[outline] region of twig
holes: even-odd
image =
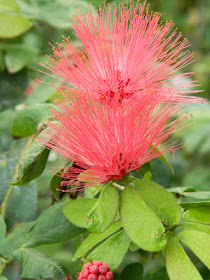
[[[21,153],[20,158],[16,166],[14,171],[14,175],[13,180],[14,182],[18,180],[19,176],[19,174],[21,166],[21,158],[25,152],[28,147],[30,146],[33,141],[33,137],[30,137],[27,142],[25,147],[24,148]],[[0,208],[1,215],[4,221],[5,218],[8,202],[14,188],[14,185],[10,185],[10,187],[4,199]]]
[[[114,182],[115,183],[112,183],[113,186],[118,189],[122,191],[123,191],[125,187],[118,184]]]
[[[0,276],[8,263],[9,264],[13,259],[13,257],[8,258],[10,259],[5,259],[2,257],[0,257]]]

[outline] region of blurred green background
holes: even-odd
[[[47,61],[45,55],[52,53],[49,43],[62,42],[62,35],[69,36],[75,41],[69,20],[79,7],[88,10],[88,1],[82,0],[0,0],[0,154],[0,202],[2,201],[8,187],[8,182],[12,180],[14,167],[19,157],[21,149],[25,143],[25,139],[12,139],[10,132],[11,123],[16,114],[26,106],[38,103],[51,102],[55,93],[55,89],[46,84],[39,84],[36,80],[37,78],[49,82],[50,78],[37,71],[40,67],[39,63]],[[166,187],[189,186],[201,191],[209,190],[210,180],[210,123],[209,104],[199,104],[197,105],[187,106],[186,110],[193,112],[195,122],[199,122],[180,133],[179,137],[186,146],[177,152],[175,158],[169,155],[168,159],[175,171],[174,176],[158,159],[151,162],[153,176],[153,180]],[[187,37],[192,46],[191,51],[195,52],[195,62],[186,69],[195,72],[195,79],[201,83],[205,92],[200,94],[205,98],[210,99],[210,82],[208,78],[210,73],[210,53],[209,49],[210,41],[210,4],[208,0],[150,0],[149,2],[152,11],[157,11],[163,14],[162,20],[173,20],[176,26],[182,33],[183,37]],[[7,223],[11,229],[15,224],[32,220],[44,210],[51,205],[51,195],[49,183],[52,176],[50,172],[56,161],[56,155],[51,152],[45,171],[38,179],[26,186],[15,189],[10,202]],[[79,270],[79,262],[71,264],[71,257],[81,240],[74,240],[74,242],[40,247],[38,249],[55,258],[68,267],[70,272],[74,273]],[[143,250],[127,255],[121,267],[128,263],[141,260],[145,265],[147,273],[152,273],[161,267],[164,263],[163,257],[159,254],[152,256]],[[13,263],[6,269],[5,274],[11,280],[21,279],[20,274],[21,268],[17,263]],[[210,278],[202,264],[192,256],[204,276],[206,280]],[[93,9],[99,8],[101,1],[92,0]],[[108,1],[117,4],[123,1]]]

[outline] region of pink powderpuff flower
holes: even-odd
[[[160,21],[161,14],[157,13],[150,13],[145,1],[143,5],[138,3],[134,6],[132,1],[126,7],[122,5],[113,7],[108,4],[103,6],[99,11],[98,16],[90,10],[88,14],[81,12],[73,17],[73,26],[77,40],[77,45],[68,38],[64,38],[64,42],[57,48],[53,47],[54,53],[54,58],[50,57],[47,65],[41,65],[49,70],[48,74],[62,81],[63,88],[69,89],[70,85],[80,90],[85,93],[91,93],[93,99],[111,102],[113,95],[117,95],[120,102],[124,101],[132,97],[137,98],[143,95],[151,95],[155,94],[159,95],[160,102],[175,100],[190,102],[202,102],[202,99],[184,94],[196,93],[200,91],[193,88],[197,86],[196,82],[188,78],[194,74],[190,72],[182,73],[178,71],[193,62],[193,54],[186,50],[190,45],[186,39],[181,40],[181,34],[173,29],[174,24],[171,21],[164,24]]]
[[[176,149],[179,149],[182,145],[177,143],[173,138],[170,139],[171,134],[183,128],[189,116],[182,115],[180,112],[181,109],[178,102],[170,102],[159,105],[159,99],[157,95],[152,98],[147,95],[141,98],[141,102],[132,102],[129,107],[123,104],[120,107],[116,101],[113,106],[84,98],[81,97],[80,92],[74,90],[74,94],[70,98],[68,94],[63,94],[63,100],[56,100],[57,110],[51,110],[56,121],[49,121],[47,130],[45,134],[40,134],[38,138],[48,149],[52,149],[69,160],[70,162],[74,161],[75,165],[65,173],[66,180],[72,181],[76,189],[79,185],[78,176],[82,170],[86,170],[83,175],[82,181],[91,182],[92,185],[103,183],[113,180],[120,180],[130,172],[138,169],[147,162],[159,156],[170,152],[174,153]],[[169,119],[176,114],[180,114],[180,116],[174,120],[169,122]]]

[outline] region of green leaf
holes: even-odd
[[[163,155],[159,157],[158,156],[159,160],[160,160],[169,168],[172,174],[174,174],[174,171],[171,165],[164,155]]]
[[[1,215],[0,216],[0,243],[5,239],[6,235],[6,225]]]
[[[18,113],[14,120],[13,121],[10,132],[12,136],[19,137],[26,137],[34,134],[38,131],[39,127],[39,126],[42,122],[51,118],[50,109],[52,108],[56,110],[56,107],[52,104],[35,104],[37,105],[32,105],[27,107]]]
[[[92,248],[97,244],[105,239],[117,231],[122,227],[121,222],[122,221],[119,221],[115,222],[106,230],[102,233],[91,233],[83,242],[77,250],[73,258],[73,262],[74,261],[85,254]]]
[[[178,187],[174,188],[169,188],[166,190],[172,193],[177,193],[183,195],[184,195],[185,192],[196,192],[196,189],[193,187]]]
[[[59,191],[56,189],[59,189],[61,185],[62,178],[63,177],[59,176],[60,172],[60,171],[54,175],[51,179],[50,184],[50,188],[54,197],[57,199],[55,200],[60,200]]]
[[[48,157],[50,150],[47,149],[43,146],[36,140],[33,141],[33,142],[25,152],[20,161],[23,169],[22,176],[19,180],[11,184],[14,184],[12,185],[22,186],[28,183],[41,175],[45,168],[45,167]],[[45,129],[42,133],[46,133]]]
[[[19,71],[29,64],[38,54],[38,50],[25,45],[12,45],[7,44],[7,47],[5,53],[5,62],[8,72],[13,73],[15,73]]]
[[[129,247],[130,250],[136,252],[134,251],[138,251],[140,249],[139,246],[138,246],[134,243],[132,241]]]
[[[9,279],[3,276],[0,276],[0,280],[7,280]]]
[[[69,201],[64,205],[63,210],[64,215],[68,218],[70,222],[80,227],[86,228],[87,226],[87,221],[88,217],[87,216],[88,214],[95,204],[97,200],[89,198],[77,198],[79,199]]]
[[[123,259],[128,249],[130,242],[130,240],[123,230],[121,230],[110,237],[104,242],[91,252],[86,258],[85,262],[96,259],[106,263],[109,265],[111,270],[114,270],[119,266]]]
[[[199,223],[189,222],[184,222],[182,226],[184,230],[188,230],[199,231],[206,232],[206,233],[210,234],[210,225],[207,225]]]
[[[43,103],[49,100],[50,97],[57,91],[52,85],[48,84],[52,79],[53,78],[49,76],[45,76],[43,77],[45,78],[41,79],[43,83],[41,83],[35,87],[31,93],[26,99],[25,103],[27,104],[25,105],[32,105],[38,103]],[[56,80],[55,82],[53,79],[53,83],[57,88],[61,84],[60,82]]]
[[[146,180],[139,180],[135,182],[135,187],[141,197],[146,203],[155,213],[161,220],[166,226],[171,227],[178,223],[181,219],[182,214],[180,206],[178,204],[175,199],[166,189],[159,185],[154,182]]]
[[[193,208],[186,211],[183,216],[183,219],[186,221],[198,222],[208,224],[210,223],[210,207],[196,207],[198,208]]]
[[[206,200],[210,199],[210,192],[206,191],[203,191],[199,192],[184,192],[183,195],[187,197],[194,198],[192,199]]]
[[[210,269],[210,253],[209,255],[210,249],[210,234],[209,234],[205,232],[188,230],[181,231],[178,235],[179,240],[193,251],[202,262]]]
[[[124,268],[119,277],[119,280],[143,280],[143,265],[139,263],[131,263]]]
[[[200,201],[196,202],[192,201],[193,202],[185,202],[180,204],[181,207],[185,209],[189,209],[201,207],[210,207],[210,201]]]
[[[26,241],[24,245],[26,247],[32,247],[44,244],[50,244],[59,242],[71,239],[80,234],[84,232],[85,230],[74,226],[67,220],[62,211],[64,203],[56,203],[43,212],[38,218],[34,227],[28,235]]]
[[[74,226],[65,218],[62,212],[63,203],[56,203],[43,212],[35,222],[22,225],[18,227],[4,240],[0,246],[0,251],[4,257],[8,258],[15,249],[19,249],[21,247],[29,248],[45,244],[51,244],[64,241],[69,240],[84,232],[85,230]]]
[[[166,268],[167,267],[162,267],[160,270],[150,276],[145,279],[146,280],[170,280],[167,273]]]
[[[60,279],[63,277],[68,273],[66,269],[60,264],[54,260],[43,254],[39,252],[34,249],[27,249],[23,248],[25,249],[20,249],[16,250],[13,252],[13,256],[16,260],[22,264],[22,272],[21,277],[24,278],[35,279],[39,279],[44,278],[44,279],[53,277],[53,279],[59,278]]]
[[[106,230],[114,220],[119,209],[119,196],[118,191],[114,187],[107,185],[105,185],[102,190],[100,194],[100,196],[96,203],[88,214],[87,229],[92,232],[99,233],[100,233]]]
[[[148,171],[149,173],[151,168],[150,167],[150,162],[145,163],[144,165],[142,165],[141,167],[138,171],[143,177]]]
[[[167,270],[170,280],[202,280],[202,278],[200,274],[187,255],[176,237],[172,237],[168,242],[166,250],[166,266]]]
[[[4,240],[0,245],[0,252],[5,258],[9,258],[14,250],[20,248],[25,242],[25,234],[29,232],[35,224],[35,222],[32,222],[28,223],[22,224],[14,229]]]
[[[152,173],[149,171],[147,171],[143,177],[144,180],[147,180],[151,181],[152,179]]]
[[[62,171],[63,173],[71,164],[67,159],[60,156],[58,158],[58,164],[61,168],[51,179],[50,184],[50,188],[53,195],[56,199],[56,200],[60,200],[59,190],[57,190],[61,188],[62,175]]]
[[[0,0],[0,10],[3,11],[17,12],[18,14],[20,11],[20,9],[18,5],[15,0]]]
[[[164,227],[159,219],[153,211],[149,208],[140,195],[136,188],[132,187],[126,187],[121,194],[120,213],[124,229],[133,242],[141,248],[148,251],[159,251],[163,249],[166,244],[166,240],[163,236],[164,231]]]
[[[3,39],[9,38],[13,38],[18,36],[22,34],[32,27],[32,24],[30,20],[26,18],[19,14],[3,12],[0,12],[0,27],[1,25],[0,34],[0,38],[5,38]]]
[[[14,186],[14,188],[8,204],[6,215],[6,221],[8,228],[12,227],[15,224],[25,222],[29,222],[35,219],[36,218],[37,202],[37,186],[35,182],[30,182],[30,183],[22,187]]]

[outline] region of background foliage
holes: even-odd
[[[28,277],[28,272],[33,266],[32,277],[54,279],[64,276],[67,272],[73,274],[80,270],[80,260],[72,261],[72,257],[81,243],[81,238],[78,234],[83,233],[84,229],[69,230],[70,224],[62,214],[61,204],[48,208],[52,203],[50,188],[54,191],[54,181],[50,181],[52,177],[51,170],[58,158],[53,152],[49,152],[33,143],[30,147],[30,152],[26,153],[21,161],[23,176],[19,178],[15,168],[20,157],[23,146],[31,144],[29,136],[33,135],[44,121],[49,118],[49,107],[48,103],[52,102],[56,93],[54,88],[46,84],[37,82],[37,78],[47,83],[51,80],[36,70],[42,68],[38,63],[46,61],[45,54],[51,54],[51,47],[48,43],[62,42],[62,35],[69,36],[75,40],[69,19],[78,8],[88,9],[88,2],[84,0],[16,0],[0,0],[0,153],[0,204],[4,199],[9,187],[8,182],[15,182],[6,213],[6,223],[10,233],[18,223],[30,222],[17,227],[10,236],[9,245],[4,247],[4,243],[0,243],[4,257],[13,256],[18,262],[13,260],[9,263],[4,271],[4,276],[11,280],[24,279]],[[169,160],[176,174],[171,174],[167,167],[157,159],[151,162],[151,169],[153,180],[167,188],[186,187],[185,192],[181,189],[175,194],[185,203],[195,202],[192,190],[203,191],[208,191],[210,178],[209,166],[210,162],[210,125],[209,104],[191,106],[185,109],[192,111],[195,119],[198,123],[183,131],[179,136],[185,144],[190,143],[183,149],[176,152],[176,157]],[[163,20],[174,20],[176,26],[189,41],[195,54],[196,63],[189,66],[189,70],[195,71],[195,77],[202,85],[205,90],[205,99],[210,97],[209,67],[210,59],[209,47],[210,41],[209,27],[210,21],[210,8],[206,0],[150,0],[151,10],[163,13]],[[142,272],[142,267],[134,263],[141,261],[144,265],[144,279],[167,279],[165,269],[158,270],[165,264],[161,253],[151,254],[131,246],[117,272],[119,274],[126,265],[131,264],[120,275],[121,280],[127,279],[126,273],[135,265],[139,276]],[[210,279],[210,274],[202,263],[193,254],[188,252],[205,280]],[[93,8],[97,9],[102,1],[92,0]],[[47,263],[44,274],[39,275],[43,263]],[[18,263],[28,262],[21,274],[21,267]],[[44,225],[53,231],[46,235]],[[0,219],[0,231],[4,230],[4,224]],[[51,224],[48,217],[56,217]],[[74,236],[69,236],[70,231],[76,232]],[[206,196],[199,198],[207,200]],[[0,280],[6,279],[0,275]],[[24,237],[17,239],[17,235]],[[157,271],[156,275],[150,276]],[[123,1],[113,1],[118,3]]]

